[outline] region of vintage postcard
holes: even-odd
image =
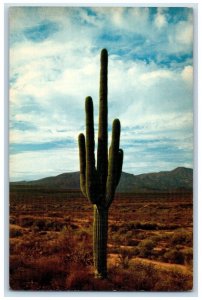
[[[10,290],[15,291],[138,291],[156,292],[191,291],[193,287],[193,9],[185,7],[122,7],[14,6],[9,8],[9,177],[10,181],[9,278]]]

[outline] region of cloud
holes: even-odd
[[[71,147],[75,146],[75,140],[73,139],[64,139],[62,140],[51,141],[49,140],[48,142],[32,143],[34,144],[29,143],[19,144],[21,143],[10,144],[10,153],[23,153],[35,151],[47,150],[51,149],[52,150],[56,149],[65,148],[65,146],[68,148],[73,148]]]
[[[164,9],[162,8],[158,8],[154,23],[155,23],[156,27],[159,29],[160,29],[166,26],[167,24],[166,15],[164,13]]]
[[[41,42],[45,40],[53,34],[59,30],[57,23],[56,23],[48,21],[40,23],[40,24],[33,27],[27,28],[24,30],[24,34],[27,39],[32,41],[35,42]]]
[[[62,149],[51,149],[34,151],[22,152],[16,153],[10,156],[10,181],[28,180],[32,180],[38,178],[42,178],[44,177],[57,175],[61,173],[74,171],[79,169],[78,157],[78,153],[77,149],[60,148]]]
[[[17,7],[10,10],[10,88],[9,92],[10,110],[11,176],[17,178],[28,176],[29,159],[33,159],[36,165],[30,167],[31,177],[39,178],[42,174],[37,174],[37,167],[43,159],[43,176],[67,170],[62,168],[62,163],[57,158],[54,165],[51,161],[52,170],[48,166],[49,160],[45,155],[46,150],[53,158],[53,152],[57,156],[62,152],[62,157],[67,156],[64,160],[71,170],[78,170],[77,143],[78,132],[84,132],[85,119],[84,104],[87,95],[93,96],[96,130],[98,125],[99,69],[99,53],[101,48],[107,47],[109,52],[109,71],[108,75],[109,91],[109,131],[114,118],[120,118],[122,126],[121,144],[125,151],[124,169],[133,173],[145,171],[168,169],[182,164],[191,167],[193,118],[192,113],[193,67],[192,62],[192,34],[193,28],[192,11],[188,9],[176,8],[143,8],[65,7]],[[71,150],[71,156],[66,155]]]
[[[189,65],[187,66],[185,66],[182,72],[182,77],[183,79],[186,83],[187,84],[192,87],[193,87],[193,67]]]

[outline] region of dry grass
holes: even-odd
[[[192,235],[192,194],[183,194],[123,195],[118,195],[110,210],[108,249],[109,277],[105,280],[97,280],[93,276],[92,229],[92,208],[79,192],[58,191],[52,192],[41,190],[28,190],[24,188],[11,189],[10,208],[10,287],[14,290],[107,290],[137,291],[141,290],[152,291],[186,291],[192,289],[192,268],[193,258]]]

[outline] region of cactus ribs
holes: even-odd
[[[102,49],[101,54],[100,83],[99,119],[98,139],[97,160],[97,169],[95,165],[95,153],[94,128],[93,105],[92,97],[87,97],[85,102],[86,122],[86,137],[81,133],[78,138],[79,145],[80,167],[80,184],[81,190],[85,197],[93,204],[94,210],[93,239],[95,277],[100,278],[107,278],[107,247],[108,225],[108,210],[114,198],[116,188],[119,182],[121,176],[123,160],[123,150],[119,148],[121,126],[119,119],[114,119],[112,127],[112,139],[108,154],[108,102],[107,98],[108,90],[108,53],[106,49]]]

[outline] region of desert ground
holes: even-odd
[[[108,253],[108,278],[102,280],[93,278],[93,269],[92,231],[93,221],[93,208],[78,190],[60,190],[43,187],[35,187],[24,185],[11,185],[10,190],[10,252],[9,256],[10,280],[10,289],[15,290],[49,290],[62,291],[67,290],[96,291],[192,291],[193,279],[193,200],[191,192],[155,193],[117,193],[109,212]]]

